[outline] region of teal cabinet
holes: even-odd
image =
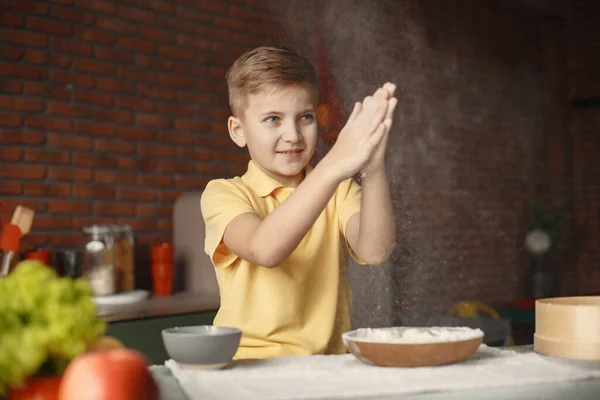
[[[212,325],[214,319],[216,315],[216,310],[202,312],[131,320],[110,322],[107,328],[106,335],[115,337],[123,343],[126,347],[140,351],[148,358],[148,362],[152,365],[163,365],[165,361],[169,358],[167,354],[162,341],[161,330],[178,326],[199,325]]]

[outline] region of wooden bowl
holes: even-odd
[[[578,296],[576,297],[566,297],[539,299],[536,302],[534,345],[534,350],[541,354],[555,357],[584,360],[600,361],[600,296]]]
[[[376,329],[364,328],[344,333],[342,338],[348,351],[358,359],[368,364],[385,367],[416,367],[448,365],[465,360],[475,352],[483,340],[484,334],[482,330],[463,327],[394,327]],[[431,337],[420,337],[414,334],[429,333]]]

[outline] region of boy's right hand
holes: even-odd
[[[382,87],[377,90],[365,105],[361,107],[361,103],[356,103],[353,111],[346,124],[340,133],[334,145],[322,161],[330,169],[335,173],[338,179],[343,180],[353,176],[368,162],[373,152],[383,136],[385,129],[384,121],[387,111],[390,92]]]

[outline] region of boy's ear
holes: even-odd
[[[239,119],[232,116],[228,117],[228,128],[229,134],[231,138],[235,144],[242,148],[246,146],[246,141],[241,122]]]

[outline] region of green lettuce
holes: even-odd
[[[59,277],[54,270],[36,261],[22,261],[9,275],[0,277],[0,395],[6,393],[8,389],[20,386],[28,377],[45,374],[61,374],[71,360],[84,352],[89,344],[104,334],[107,324],[96,317],[96,306],[93,300],[93,291],[88,281],[83,278],[75,279]]]

